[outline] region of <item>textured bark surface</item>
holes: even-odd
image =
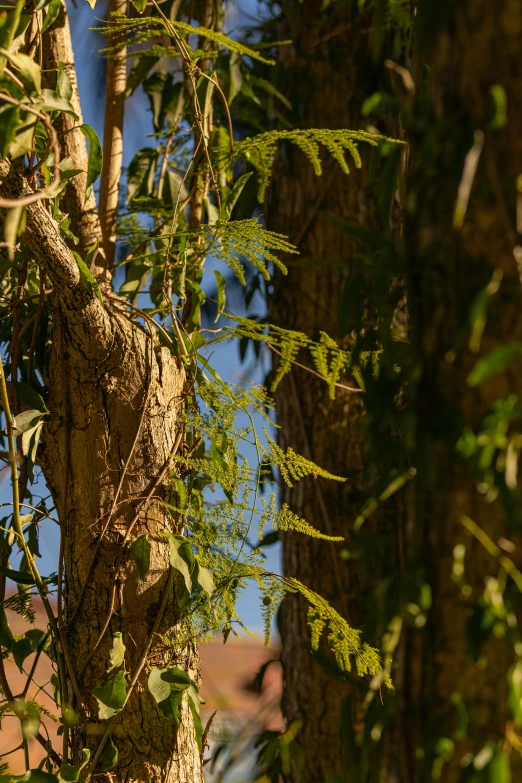
[[[167,542],[152,539],[151,566],[148,577],[142,582],[127,551],[119,558],[129,525],[157,482],[153,497],[161,499],[173,470],[170,464],[179,428],[178,419],[183,400],[184,373],[168,349],[157,344],[108,302],[113,341],[107,349],[89,357],[75,332],[68,328],[67,316],[58,317],[54,336],[49,378],[51,419],[47,427],[42,463],[62,524],[67,592],[65,599],[65,624],[69,649],[86,712],[80,711],[80,725],[75,734],[75,752],[86,746],[95,748],[99,740],[98,708],[91,691],[104,682],[113,632],[120,631],[127,649],[125,667],[132,673],[146,649],[166,586],[169,563]],[[116,779],[130,781],[172,781],[187,783],[201,780],[201,768],[189,706],[184,704],[182,725],[176,739],[171,725],[161,714],[146,687],[146,668],[112,735],[120,753]],[[137,535],[174,529],[159,502],[151,502],[142,513],[126,546]],[[175,663],[199,681],[197,649],[183,646],[174,653]],[[174,632],[177,620],[173,593],[169,598],[159,633]],[[160,667],[172,659],[172,650],[166,651],[157,638],[152,647],[150,661]],[[115,499],[117,487],[124,478],[112,521],[109,516]],[[100,635],[112,612],[109,628],[100,642]],[[103,529],[110,523],[98,548]],[[89,652],[97,647],[92,659]]]
[[[420,95],[410,137],[412,166],[409,175],[410,208],[406,239],[412,333],[416,355],[422,369],[417,402],[419,482],[412,486],[412,555],[425,559],[433,593],[433,606],[424,642],[423,657],[411,670],[413,747],[425,736],[450,737],[460,719],[450,697],[458,692],[469,712],[468,739],[457,741],[454,757],[443,767],[441,780],[448,783],[461,779],[460,761],[467,751],[478,752],[486,740],[497,741],[504,736],[509,718],[506,674],[514,656],[506,641],[491,638],[485,648],[487,664],[479,668],[471,662],[466,646],[466,626],[470,605],[483,594],[485,577],[497,574],[499,568],[483,546],[462,530],[461,515],[469,515],[494,541],[513,538],[514,531],[500,498],[488,503],[477,491],[471,469],[457,458],[453,438],[466,427],[477,428],[495,400],[515,393],[522,398],[522,372],[519,360],[502,373],[473,389],[465,382],[479,356],[522,336],[522,292],[515,258],[517,197],[516,179],[522,168],[522,96],[521,91],[522,1],[503,0],[493,6],[482,0],[468,0],[459,4],[448,3],[439,18],[426,21],[420,54],[430,63],[430,78],[422,81],[420,65],[415,76]],[[479,355],[468,350],[470,297],[488,283],[495,268],[504,274],[500,290],[490,299],[486,328]],[[484,146],[472,187],[468,210],[461,231],[451,225],[466,154],[472,148],[477,130],[484,131]],[[466,545],[466,582],[474,590],[468,603],[459,596],[460,586],[451,579],[453,549],[458,542]],[[490,89],[493,84],[503,85],[507,99],[507,123],[501,129],[493,129]],[[420,778],[426,779],[434,751],[430,747]],[[519,779],[519,754],[512,753],[513,780]],[[454,431],[441,429],[442,420],[454,423]]]
[[[336,163],[324,155],[324,175],[318,179],[303,155],[285,147],[275,169],[268,211],[268,227],[289,236],[298,247],[301,256],[288,259],[289,275],[277,281],[271,303],[271,319],[285,328],[299,330],[318,340],[321,329],[335,338],[339,336],[340,297],[346,281],[360,269],[353,241],[325,218],[325,212],[364,226],[371,226],[373,205],[366,199],[367,169],[356,170],[352,164],[349,178],[341,173]],[[342,535],[349,541],[352,524],[364,500],[366,453],[365,439],[358,426],[365,411],[359,394],[338,390],[335,402],[330,400],[327,385],[297,367],[279,386],[276,397],[280,445],[297,451],[333,473],[348,478],[344,484],[309,478],[292,490],[282,486],[282,500],[307,521],[329,535]],[[281,4],[286,15],[296,23],[279,36],[293,39],[295,48],[282,50],[292,79],[286,91],[302,127],[361,129],[359,86],[364,72],[370,84],[374,67],[368,53],[367,18],[356,23],[346,8],[321,14],[321,2],[308,2],[303,5],[289,2]],[[285,597],[282,608],[284,690],[283,705],[287,721],[303,720],[298,737],[307,757],[305,776],[295,776],[295,781],[325,781],[334,771],[341,771],[344,750],[340,735],[341,705],[350,688],[327,673],[310,654],[306,601],[294,595]],[[283,536],[283,570],[324,596],[354,627],[361,627],[364,596],[357,568],[348,567],[338,556],[343,545],[311,539],[290,531]],[[393,569],[394,553],[390,551],[390,565]],[[362,148],[363,159],[371,152]]]

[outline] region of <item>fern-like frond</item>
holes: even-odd
[[[188,35],[196,35],[207,39],[228,50],[269,65],[274,65],[276,61],[264,57],[257,51],[219,32],[208,29],[202,26],[194,26],[184,22],[171,20],[167,23],[161,17],[147,17],[131,18],[119,13],[111,13],[111,21],[104,27],[94,29],[97,33],[106,34],[122,33],[133,36],[132,40],[125,39],[117,46],[112,48],[111,52],[117,51],[117,49],[130,43],[138,43],[143,41],[146,35],[157,35],[158,27],[162,35],[166,33],[172,38],[172,29],[183,38]]]
[[[9,610],[14,612],[28,621],[32,623],[34,622],[36,617],[32,602],[32,597],[37,595],[37,592],[32,590],[31,588],[22,588],[5,599],[4,600],[1,605],[4,610]]]
[[[248,137],[236,145],[234,153],[235,158],[242,157],[249,161],[258,172],[259,182],[259,199],[262,201],[270,179],[275,154],[280,141],[287,140],[299,147],[310,161],[317,175],[322,175],[322,166],[319,147],[323,146],[338,163],[344,173],[349,174],[349,167],[345,155],[347,151],[358,169],[362,166],[357,143],[366,143],[372,146],[385,142],[396,144],[402,142],[384,136],[363,131],[318,129],[296,129],[294,130],[276,130],[263,133],[252,137]]]
[[[328,632],[328,643],[340,668],[348,672],[355,666],[358,676],[378,677],[389,688],[393,688],[390,676],[383,667],[379,650],[361,641],[361,632],[353,628],[320,596],[295,578],[282,577],[264,570],[259,567],[241,563],[237,570],[241,577],[253,580],[259,585],[262,592],[266,593],[266,584],[273,588],[278,580],[284,592],[301,594],[309,603],[308,623],[311,631],[311,648],[317,650],[324,632]],[[279,598],[281,590],[276,591]]]
[[[264,229],[256,218],[237,221],[218,221],[216,225],[203,227],[207,235],[217,230],[219,239],[217,247],[214,251],[214,255],[224,261],[235,273],[241,283],[246,284],[244,272],[240,259],[244,259],[263,275],[265,280],[269,280],[271,276],[266,266],[269,262],[273,263],[283,274],[287,274],[287,268],[275,253],[298,254],[297,250],[283,235]]]
[[[264,57],[257,51],[239,42],[234,40],[220,32],[214,31],[201,26],[196,27],[180,21],[171,22],[173,28],[183,35],[197,34],[197,35],[212,41],[222,47],[237,53],[257,60],[265,64],[274,65],[275,61]]]
[[[347,479],[332,474],[311,461],[296,453],[292,448],[288,448],[285,453],[278,445],[268,434],[267,430],[263,427],[263,431],[267,440],[268,447],[265,452],[266,458],[268,462],[277,467],[284,481],[289,487],[293,486],[293,481],[297,481],[310,475],[317,476],[337,481],[343,482]]]
[[[341,348],[327,333],[321,332],[319,342],[313,340],[304,333],[280,328],[270,324],[260,323],[251,319],[230,316],[224,314],[225,318],[235,324],[231,326],[224,326],[208,344],[220,342],[225,340],[245,338],[264,343],[281,356],[269,390],[273,393],[281,381],[291,369],[301,349],[307,351],[312,358],[315,370],[310,369],[322,378],[328,385],[331,399],[334,399],[336,386],[343,376],[353,375],[359,384],[360,390],[364,390],[363,375],[362,371],[371,365],[373,377],[378,377],[381,350],[359,352],[357,364],[353,362],[351,352]],[[308,369],[304,364],[299,366]]]
[[[274,524],[274,528],[283,531],[291,531],[298,532],[313,538],[326,540],[334,542],[342,542],[344,539],[338,536],[330,536],[321,532],[307,522],[305,519],[301,518],[290,509],[286,503],[282,505]]]

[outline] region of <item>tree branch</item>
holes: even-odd
[[[58,225],[44,207],[41,200],[26,206],[26,228],[24,234],[24,243],[31,252],[34,258],[45,270],[63,306],[65,317],[69,325],[82,325],[83,342],[88,342],[94,347],[99,348],[110,343],[112,331],[110,320],[92,285],[81,273],[78,264],[60,233]],[[6,160],[0,160],[0,197],[18,200],[34,192],[19,169],[20,163],[15,166]],[[5,210],[0,210],[0,224],[4,224]]]
[[[115,252],[119,186],[121,176],[123,156],[123,135],[124,105],[126,85],[127,51],[125,46],[116,53],[111,54],[107,61],[106,92],[106,100],[103,151],[103,166],[100,190],[100,218],[102,227],[104,248],[109,269],[113,269]],[[109,0],[109,13],[117,12],[126,15],[128,7],[127,0]],[[121,42],[121,33],[109,35],[108,46],[112,47]]]
[[[79,119],[78,121],[68,114],[60,113],[54,123],[64,156],[71,158],[76,168],[83,170],[67,184],[62,203],[71,221],[71,230],[79,239],[78,253],[84,258],[88,250],[97,240],[99,248],[92,271],[96,277],[106,277],[106,262],[102,244],[102,231],[93,190],[85,200],[88,159],[86,141],[78,126],[83,122],[69,22],[64,0],[63,0],[58,17],[42,39],[43,57],[43,70],[42,74],[44,86],[55,89],[56,75],[60,61],[64,64],[64,70],[71,82],[72,94],[70,101]]]

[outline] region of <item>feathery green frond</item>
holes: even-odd
[[[332,474],[321,468],[313,462],[296,453],[291,447],[284,451],[278,445],[269,435],[265,427],[263,429],[268,446],[265,452],[266,460],[278,468],[284,481],[289,487],[293,486],[293,481],[298,481],[310,475],[317,476],[337,481],[344,482],[345,478]]]
[[[321,532],[311,525],[305,520],[293,512],[291,510],[285,502],[281,507],[274,524],[274,528],[283,531],[291,531],[298,532],[311,537],[335,542],[342,542],[345,538],[337,536],[330,536]]]
[[[259,200],[262,201],[271,176],[273,162],[279,142],[286,140],[291,142],[300,148],[309,160],[318,176],[322,175],[322,166],[320,152],[321,145],[325,147],[330,154],[338,163],[345,174],[349,174],[349,168],[345,155],[346,151],[350,154],[357,168],[361,168],[361,160],[357,145],[361,142],[375,147],[384,142],[396,144],[401,142],[384,136],[363,131],[318,129],[297,129],[293,130],[279,130],[269,131],[252,137],[248,137],[235,146],[234,158],[244,158],[257,170],[259,181]]]

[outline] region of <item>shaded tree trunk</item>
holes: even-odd
[[[340,328],[341,297],[345,286],[362,268],[354,241],[328,219],[332,216],[368,228],[378,228],[375,200],[370,192],[368,167],[369,149],[363,149],[363,168],[343,176],[335,161],[324,160],[324,175],[319,179],[301,154],[285,147],[277,159],[267,212],[269,228],[285,234],[297,245],[301,256],[288,259],[289,277],[278,279],[271,300],[271,320],[286,328],[301,331],[318,340],[322,330],[349,347],[350,339]],[[362,508],[368,483],[366,439],[360,425],[365,413],[361,395],[337,389],[335,402],[330,399],[327,384],[296,367],[281,383],[276,393],[280,446],[293,448],[329,471],[347,478],[344,484],[309,478],[293,490],[281,486],[282,500],[306,520],[329,535],[344,536],[349,547],[353,522]],[[376,89],[378,68],[372,57],[368,31],[369,19],[355,11],[354,4],[332,5],[324,12],[319,2],[281,4],[288,28],[277,36],[293,39],[293,50],[282,49],[290,79],[285,91],[292,103],[298,127],[364,129],[360,111],[363,98]],[[292,594],[284,599],[281,610],[282,654],[284,677],[283,711],[289,724],[299,719],[303,724],[297,738],[305,750],[306,768],[303,775],[294,772],[294,781],[326,781],[331,774],[357,766],[340,732],[343,702],[358,692],[330,674],[310,652],[306,601]],[[354,627],[361,628],[366,620],[363,608],[370,586],[356,566],[349,565],[339,557],[343,546],[288,532],[283,535],[283,574],[297,578],[326,598]],[[390,530],[392,542],[376,539],[375,551],[386,548],[392,574],[398,560],[396,531],[402,520],[396,517],[379,521]],[[364,318],[369,332],[374,328],[373,313],[369,309]]]
[[[384,727],[383,744],[376,744],[364,779],[394,783],[418,783],[438,774],[445,783],[460,781],[466,754],[479,752],[488,741],[509,749],[508,671],[514,660],[513,642],[489,636],[482,648],[484,659],[480,666],[469,654],[468,620],[483,596],[485,579],[498,574],[498,564],[464,528],[461,519],[467,514],[495,541],[513,538],[520,515],[518,495],[502,487],[498,499],[486,503],[476,489],[477,477],[456,452],[456,440],[466,427],[478,429],[496,399],[522,393],[519,362],[475,389],[467,386],[467,377],[480,356],[521,336],[520,252],[517,237],[522,228],[516,179],[522,168],[520,72],[522,5],[518,0],[491,7],[481,0],[468,0],[460,5],[419,3],[414,80],[418,97],[414,107],[406,100],[402,107],[409,126],[410,160],[405,234],[407,290],[415,364],[420,373],[408,391],[409,440],[418,477],[408,490],[403,513],[397,503],[376,524],[375,550],[383,549],[389,559],[389,577],[394,580],[404,563],[423,569],[434,601],[425,628],[405,630],[393,677],[398,690],[392,722]],[[286,280],[280,280],[272,298],[273,320],[316,337],[321,329],[338,338],[337,321],[343,284],[357,269],[357,256],[349,241],[320,218],[325,210],[371,229],[373,217],[365,170],[347,181],[334,174],[326,186],[286,151],[279,159],[269,209],[269,226],[297,240],[301,255]],[[333,404],[319,382],[297,368],[276,394],[282,445],[290,444],[328,469],[349,477],[340,487],[310,480],[292,493],[283,487],[283,500],[323,531],[349,536],[367,489],[367,446],[361,430],[364,408],[356,395],[340,394]],[[356,88],[371,71],[364,32],[346,9],[320,14],[319,4],[308,3],[301,13],[290,1],[281,7],[296,27],[289,32],[295,46],[290,94],[295,110],[308,126],[361,128],[356,102],[373,91]],[[353,770],[352,743],[340,738],[341,701],[348,688],[325,673],[310,654],[304,602],[291,595],[283,602],[282,615],[285,717],[304,721],[299,737],[307,758],[305,774],[291,780],[321,781],[337,770]],[[353,564],[339,563],[334,546],[286,533],[283,542],[283,571],[302,580],[330,600],[355,626],[364,627],[369,615],[364,604],[371,584]],[[488,284],[495,269],[503,273],[501,288],[489,301],[488,318],[480,352],[469,350],[470,307],[477,293]],[[471,596],[451,577],[455,545],[466,545],[465,577]],[[471,196],[462,227],[453,219],[460,185],[471,188]],[[495,116],[492,86],[501,85],[507,96],[507,123]],[[474,146],[480,158],[476,174],[464,173],[466,155]],[[470,716],[467,732],[459,731],[458,696]],[[513,775],[519,774],[520,758],[514,749],[511,758]],[[411,435],[412,411],[416,427]]]
[[[507,673],[515,655],[510,643],[490,635],[482,649],[483,665],[477,667],[470,657],[468,628],[472,610],[476,612],[488,577],[497,576],[498,566],[483,546],[463,529],[462,518],[466,514],[495,541],[514,538],[520,519],[519,493],[507,489],[500,475],[500,492],[496,499],[479,494],[476,484],[481,480],[457,454],[454,441],[466,428],[478,430],[494,402],[511,394],[522,395],[522,373],[519,361],[475,388],[468,386],[468,376],[480,356],[522,337],[522,295],[517,262],[517,207],[517,177],[522,168],[522,103],[521,90],[522,2],[505,0],[492,6],[483,0],[468,0],[460,4],[445,3],[434,18],[427,3],[420,6],[415,77],[419,96],[410,129],[411,159],[406,240],[412,339],[420,374],[416,395],[416,463],[419,468],[418,481],[411,487],[410,526],[412,532],[411,555],[425,562],[434,600],[423,642],[422,663],[411,661],[413,747],[422,742],[428,753],[418,773],[424,780],[437,754],[436,739],[451,736],[456,751],[442,768],[441,781],[459,781],[463,755],[479,751],[486,741],[503,740],[509,720]],[[471,306],[478,292],[488,284],[495,270],[504,275],[498,292],[489,299],[486,325],[480,350],[470,342]],[[464,600],[459,582],[451,578],[455,545],[465,545],[465,581],[471,592]],[[460,718],[452,699],[458,693],[470,715],[466,738],[454,734]],[[492,87],[499,84],[507,97],[507,118],[495,117]],[[519,774],[520,754],[512,752],[513,775]],[[463,214],[465,190],[470,194],[467,212]],[[470,164],[478,161],[476,174]]]

